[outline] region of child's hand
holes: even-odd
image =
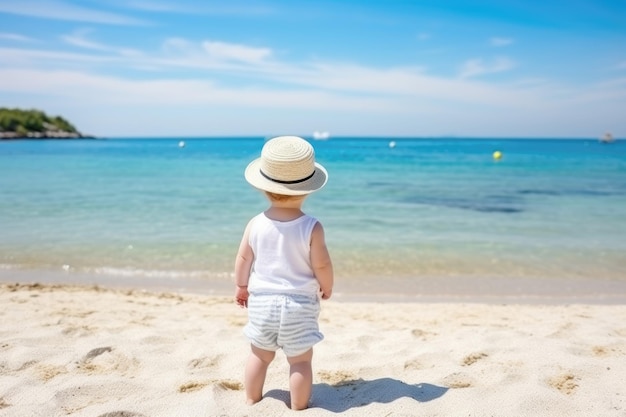
[[[321,292],[321,297],[323,300],[327,300],[331,298],[332,293],[332,289],[329,290]]]
[[[240,307],[245,308],[247,307],[248,299],[249,295],[247,286],[237,286],[235,297],[235,299],[237,303]]]

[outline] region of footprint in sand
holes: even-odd
[[[60,374],[64,374],[67,373],[67,369],[65,367],[46,364],[38,364],[36,367],[39,377],[45,382],[46,382]]]
[[[236,391],[239,391],[244,389],[244,387],[242,383],[238,381],[230,380],[220,380],[211,382],[217,387],[221,389]]]
[[[571,322],[566,322],[565,324],[559,327],[556,331],[551,334],[550,334],[546,337],[555,338],[564,338],[570,335],[577,327],[577,325]]]
[[[146,417],[145,415],[137,413],[126,411],[116,411],[114,412],[110,412],[103,414],[97,417]]]
[[[339,386],[349,384],[350,382],[355,380],[354,374],[344,371],[320,371],[316,374],[323,382],[333,386]]]
[[[93,334],[96,328],[84,325],[80,326],[69,326],[63,329],[62,332],[65,335],[77,337],[84,337]]]
[[[611,350],[609,348],[602,346],[594,346],[592,349],[593,355],[599,357],[610,355],[609,354]]]
[[[201,357],[190,360],[187,365],[188,369],[193,371],[200,370],[205,370],[214,367],[218,365],[220,360],[222,359],[223,355],[218,355],[211,357]]]
[[[38,364],[36,363],[38,362],[34,360],[30,360],[23,363],[17,370],[18,371],[22,371],[28,369],[34,365]]]
[[[191,382],[184,384],[179,387],[178,390],[179,393],[187,393],[197,391],[202,389],[208,385],[208,382]]]
[[[447,376],[443,379],[443,384],[449,388],[455,389],[462,388],[467,388],[473,386],[474,382],[471,377],[463,373],[454,373]]]
[[[469,366],[484,358],[488,357],[487,353],[481,352],[477,352],[479,353],[473,353],[467,356],[463,359],[462,364],[464,366]]]
[[[0,398],[0,409],[2,409],[11,406],[11,404],[7,403],[5,399],[1,397]]]
[[[613,346],[592,346],[592,352],[593,356],[597,357],[614,356],[621,356],[626,355],[626,345],[615,345]]]
[[[102,355],[104,353],[113,351],[112,347],[99,347],[101,348],[97,348],[93,349],[87,353],[83,359],[85,361],[89,360],[95,357]]]
[[[433,336],[437,336],[437,333],[427,331],[420,329],[413,329],[411,332],[414,337],[419,338],[424,341],[433,337]]]
[[[140,363],[137,359],[128,357],[109,346],[92,349],[92,350],[87,353],[77,365],[77,368],[82,371],[90,374],[101,373],[107,373],[112,371],[116,371],[125,374],[138,368]]]
[[[200,390],[204,388],[209,385],[213,385],[215,387],[224,390],[239,391],[244,389],[242,382],[231,380],[213,380],[211,381],[194,381],[181,385],[178,389],[178,393],[188,393]]]
[[[550,386],[567,395],[571,395],[575,391],[578,386],[577,380],[580,379],[571,373],[566,373],[549,379],[547,381]]]
[[[420,370],[425,368],[425,366],[417,359],[412,359],[414,360],[409,360],[405,362],[404,367],[405,370]]]

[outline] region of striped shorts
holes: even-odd
[[[319,330],[318,321],[320,310],[320,302],[316,296],[277,294],[250,294],[248,301],[248,322],[243,331],[253,345],[263,350],[272,351],[282,349],[287,357],[294,357],[303,354],[324,338]]]

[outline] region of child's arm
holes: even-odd
[[[323,299],[328,299],[331,297],[334,283],[334,276],[332,262],[326,244],[324,230],[321,223],[317,222],[313,229],[311,237],[311,263],[314,274],[320,285]]]
[[[250,223],[248,223],[244,232],[238,251],[235,262],[235,275],[236,291],[235,298],[238,305],[242,307],[247,307],[247,301],[249,296],[247,288],[254,256],[252,249],[249,244],[249,235]]]

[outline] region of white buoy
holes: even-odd
[[[389,148],[393,148],[391,149],[395,148],[396,144],[396,142],[394,141],[390,141],[389,144]]]
[[[178,145],[180,148],[184,148],[185,147],[185,143],[184,141],[180,141],[178,144]]]

